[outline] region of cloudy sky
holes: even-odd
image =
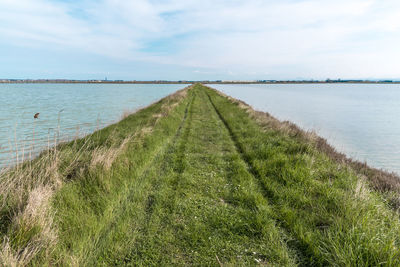
[[[144,80],[161,79],[286,79],[367,78],[400,78],[400,0],[394,0],[189,0],[0,0],[0,78],[35,78],[108,79]]]

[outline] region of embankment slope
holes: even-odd
[[[53,265],[205,265],[328,266],[398,266],[400,262],[398,246],[400,241],[400,224],[398,214],[388,203],[386,195],[372,189],[374,185],[346,160],[338,161],[320,147],[313,139],[294,132],[289,126],[252,112],[241,102],[230,99],[209,88],[197,84],[161,100],[117,123],[80,140],[60,146],[45,153],[32,163],[27,163],[1,177],[2,202],[1,219],[3,223],[1,230],[3,241],[0,259],[2,264]]]

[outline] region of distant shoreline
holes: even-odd
[[[340,84],[400,84],[400,81],[384,80],[376,81],[364,80],[366,81],[358,80],[337,80],[315,81],[308,80],[300,81],[269,80],[261,81],[195,81],[188,81],[184,80],[180,81],[160,81],[156,80],[152,81],[135,81],[113,80],[70,80],[48,79],[40,79],[36,80],[26,79],[0,79],[0,84],[21,84],[19,83],[28,84],[71,84],[193,84],[197,83],[206,84],[329,84],[333,83]]]

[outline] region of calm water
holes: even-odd
[[[256,109],[268,112],[279,119],[293,121],[304,129],[313,130],[325,138],[340,151],[358,160],[365,161],[373,166],[400,173],[400,85],[392,84],[275,84],[271,85],[210,85],[227,94],[244,101],[251,105]]]
[[[0,84],[0,167],[11,164],[15,161],[17,156],[16,151],[20,152],[18,156],[21,161],[21,151],[27,151],[33,148],[36,152],[45,148],[54,141],[54,137],[59,126],[60,140],[69,140],[86,134],[119,120],[124,111],[134,111],[184,87],[186,85],[132,84]],[[40,112],[39,119],[34,120],[33,116],[36,112]]]

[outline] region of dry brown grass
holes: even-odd
[[[117,158],[124,150],[129,142],[132,138],[132,136],[128,136],[128,137],[124,139],[120,145],[104,148],[106,147],[99,147],[94,149],[91,156],[91,161],[90,166],[93,168],[100,165],[101,166],[105,168],[105,170],[109,170],[111,167],[113,163]]]
[[[67,150],[60,150],[57,146],[40,153],[42,154],[32,161],[26,161],[8,169],[3,171],[0,175],[0,211],[7,211],[7,218],[5,227],[9,229],[3,237],[0,252],[0,266],[25,266],[39,253],[49,254],[54,246],[57,242],[57,226],[53,223],[54,213],[51,208],[51,201],[54,194],[62,185],[66,181],[70,179],[69,174],[75,172],[75,169],[81,168],[82,159],[90,157],[90,153],[96,154],[97,150],[91,151],[88,149],[90,142],[88,138],[79,149],[71,151]],[[107,155],[113,155],[115,149],[111,147],[110,151],[102,150]],[[18,240],[24,236],[29,236],[29,240]],[[125,140],[120,148],[126,144]],[[107,158],[108,162],[113,159]],[[64,165],[62,169],[60,165]]]
[[[320,152],[325,154],[330,158],[341,165],[349,167],[354,171],[355,171],[361,180],[367,180],[371,187],[375,190],[384,194],[393,208],[397,210],[400,209],[400,177],[395,173],[371,167],[365,163],[349,158],[344,154],[339,152],[327,142],[327,140],[319,136],[314,131],[305,131],[292,122],[286,121],[280,121],[272,116],[268,113],[254,110],[252,107],[243,101],[231,97],[211,87],[206,87],[227,98],[244,110],[262,127],[266,129],[272,129],[277,130],[288,136],[294,137],[313,146]]]
[[[78,177],[81,171],[99,164],[108,170],[117,157],[121,154],[132,137],[127,137],[120,143],[114,145],[114,140],[109,140],[111,147],[98,147],[94,149],[89,149],[91,142],[88,138],[78,150],[59,150],[55,147],[45,152],[33,161],[28,161],[3,172],[0,176],[0,186],[1,198],[0,209],[4,210],[8,209],[9,224],[7,228],[11,230],[14,236],[30,235],[29,241],[23,243],[13,244],[7,236],[3,240],[0,251],[0,266],[25,266],[39,253],[49,254],[57,241],[57,228],[53,222],[54,214],[51,209],[51,200],[56,191],[67,181]]]
[[[53,223],[53,215],[51,212],[50,201],[55,191],[49,186],[40,186],[30,191],[27,203],[23,211],[15,216],[14,221],[14,231],[21,232],[31,232],[36,228],[41,229],[31,237],[28,243],[23,246],[16,249],[12,249],[8,239],[5,239],[0,254],[0,262],[6,266],[23,266],[27,265],[35,255],[41,251],[52,248],[57,240],[57,230]]]
[[[8,266],[12,267],[21,266],[26,266],[30,261],[39,251],[39,247],[34,245],[30,244],[24,249],[19,251],[14,251],[16,250],[12,249],[9,241],[7,238],[5,238],[2,245],[2,249],[0,251],[0,265],[3,266]]]
[[[51,200],[55,192],[62,186],[64,178],[63,174],[60,170],[60,165],[62,153],[55,147],[42,153],[42,155],[32,161],[26,161],[0,174],[0,189],[1,197],[0,210],[8,210],[8,228],[14,239],[12,243],[7,235],[4,238],[0,254],[0,265],[5,266],[24,266],[30,262],[39,252],[48,253],[57,241],[57,228],[53,223],[53,213],[51,209]],[[26,235],[31,237],[26,242],[18,241],[16,237],[20,237]],[[80,157],[76,157],[71,160],[70,164],[72,164]]]
[[[367,177],[363,176],[361,176],[360,179],[358,179],[357,183],[354,189],[354,196],[362,201],[366,200],[367,199],[370,192],[367,182]]]

